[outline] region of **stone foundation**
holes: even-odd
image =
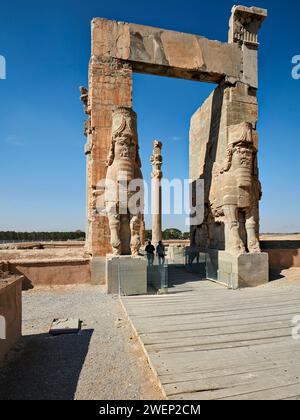
[[[96,285],[105,285],[106,283],[106,258],[104,257],[95,257],[91,259],[91,284]]]
[[[247,287],[255,287],[269,283],[269,259],[267,253],[253,254],[247,254],[236,257],[224,251],[210,250],[208,252],[207,265],[207,277],[212,280],[217,281],[232,289],[237,289]]]
[[[107,294],[119,294],[128,296],[135,295],[142,295],[147,294],[147,262],[144,257],[133,258],[130,256],[124,256],[116,257],[112,255],[108,255],[106,259]]]
[[[22,311],[21,297],[22,289],[22,278],[11,278],[13,279],[0,280],[0,361],[2,361],[11,348],[16,344],[21,337]]]

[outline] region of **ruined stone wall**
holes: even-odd
[[[9,278],[5,280],[0,280],[0,316],[2,316],[5,320],[5,329],[6,339],[0,339],[0,361],[2,361],[12,346],[14,346],[21,337],[22,313],[21,297],[22,289],[22,278]]]

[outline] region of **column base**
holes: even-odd
[[[208,252],[207,265],[207,277],[212,280],[217,281],[232,289],[236,289],[248,287],[255,287],[269,283],[269,258],[267,253],[253,254],[247,254],[239,256],[235,256],[230,254],[225,251],[209,250]]]

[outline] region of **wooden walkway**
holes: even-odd
[[[167,399],[209,400],[214,399],[269,399],[300,399],[300,340],[292,339],[293,317],[300,314],[300,286],[277,287],[269,285],[261,288],[232,291],[208,281],[201,281],[195,276],[173,268],[170,278],[174,285],[168,295],[156,296],[122,297],[122,303]]]

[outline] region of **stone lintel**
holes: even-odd
[[[134,72],[151,74],[193,80],[217,83],[227,76],[238,79],[241,71],[241,54],[237,45],[213,41],[200,36],[183,33],[151,27],[97,18],[92,20],[92,56],[110,57],[130,62]]]

